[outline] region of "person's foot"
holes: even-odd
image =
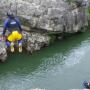
[[[19,52],[22,52],[22,43],[19,43]]]
[[[11,52],[14,52],[14,43],[12,41],[10,46]]]

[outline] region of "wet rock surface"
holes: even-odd
[[[7,49],[6,51],[7,48],[5,42],[1,40],[1,36],[0,39],[0,60],[1,62],[5,62],[7,58]],[[1,27],[0,30],[2,29]],[[0,33],[1,33],[1,32],[0,31]]]
[[[22,45],[26,47],[24,48],[31,53],[34,51],[40,50],[42,47],[47,46],[50,44],[50,37],[48,35],[37,33],[31,33],[23,32],[23,44],[25,45]]]
[[[7,58],[7,52],[5,46],[5,42],[0,42],[0,60],[1,62],[5,62]]]

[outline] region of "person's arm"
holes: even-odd
[[[18,18],[15,18],[16,21],[19,29],[22,34],[22,29],[21,24]]]
[[[18,26],[21,33],[22,31],[22,29],[20,24],[18,22]]]
[[[10,20],[6,19],[8,20],[5,20],[3,27],[3,31],[2,35],[5,36],[6,30],[8,26],[8,21]]]

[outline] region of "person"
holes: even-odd
[[[84,81],[83,84],[85,88],[90,89],[90,83],[88,81]]]
[[[4,37],[2,38],[5,38],[6,30],[10,31],[9,32],[9,33],[6,39],[6,43],[7,47],[10,47],[11,48],[11,52],[14,52],[14,42],[17,41],[18,41],[19,51],[20,52],[22,52],[22,36],[23,38],[22,34],[22,30],[20,22],[18,18],[14,16],[14,14],[9,12],[8,14],[7,12],[7,18],[4,23],[2,36]]]

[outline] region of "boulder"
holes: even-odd
[[[47,46],[50,44],[50,37],[48,35],[37,33],[29,33],[24,31],[23,33],[23,37],[24,45],[23,45],[27,51],[31,52],[32,53],[34,51],[40,50],[42,47]]]
[[[1,36],[2,31],[2,27],[0,27],[0,61],[5,62],[7,58],[7,49],[6,51],[7,48],[5,42],[6,41],[2,41]]]
[[[0,42],[0,60],[1,62],[5,62],[7,58],[7,53],[6,49],[5,42]]]
[[[1,62],[5,62],[7,58],[7,49],[6,51],[7,48],[4,40],[3,42],[0,36],[0,60]],[[1,27],[0,30],[2,29]],[[0,33],[1,33],[1,32],[0,31]]]
[[[79,0],[74,0],[80,2],[80,6],[78,8],[78,4],[74,2],[73,5],[69,4],[67,4],[69,3],[65,1],[67,0],[16,0],[18,1],[14,0],[2,0],[0,3],[1,3],[0,8],[0,13],[1,11],[4,15],[5,13],[6,12],[10,10],[19,16],[25,18],[29,23],[29,27],[31,28],[40,29],[38,30],[43,30],[51,32],[53,31],[54,32],[64,33],[62,32],[70,33],[74,33],[79,31],[83,29],[82,28],[88,25],[87,14],[87,4],[88,1],[86,0],[86,1],[85,3],[86,5],[81,4],[85,1],[85,0],[82,0],[82,2]]]

